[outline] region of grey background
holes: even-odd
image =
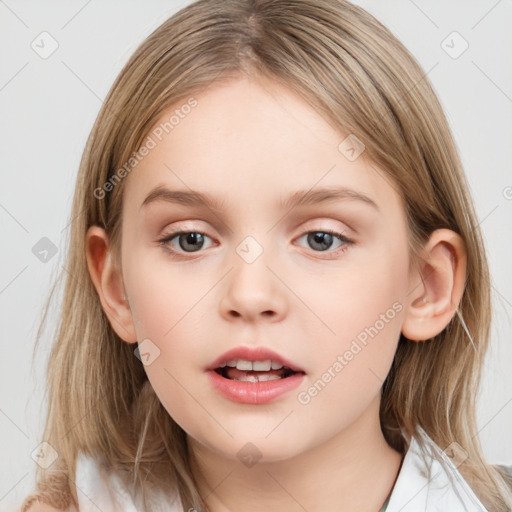
[[[84,143],[107,91],[135,47],[168,16],[189,2],[163,1],[45,1],[0,0],[0,107],[1,111],[0,192],[0,339],[0,511],[14,509],[32,488],[35,463],[31,456],[41,439],[46,402],[43,395],[44,369],[51,342],[48,331],[32,368],[32,353],[37,327],[50,285],[62,265],[68,234],[68,220],[76,175]],[[420,61],[437,91],[447,113],[465,166],[489,252],[495,309],[491,350],[486,362],[478,412],[480,438],[488,461],[512,464],[512,345],[511,341],[512,283],[511,259],[512,177],[512,61],[512,0],[453,1],[369,0],[356,2],[371,11],[397,35]],[[45,30],[59,43],[56,51],[44,60],[30,45],[43,47],[40,34]],[[44,263],[31,250],[45,236],[55,245],[56,254]],[[446,53],[447,45],[452,55],[463,48],[464,41],[452,32],[457,31],[470,47],[456,59]],[[49,324],[54,325],[57,311],[53,309]],[[45,39],[44,49],[50,49],[50,39]]]

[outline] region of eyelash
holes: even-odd
[[[187,254],[193,255],[193,254],[201,252],[201,250],[190,252],[181,252],[173,248],[171,248],[170,243],[172,240],[180,235],[184,235],[194,233],[210,238],[210,237],[201,231],[195,230],[188,231],[176,231],[171,233],[158,241],[159,244],[168,252],[175,257],[187,259]],[[299,239],[311,233],[322,233],[332,235],[343,243],[340,247],[334,250],[318,251],[312,251],[320,254],[325,253],[332,255],[337,256],[345,252],[350,245],[354,244],[353,240],[348,238],[338,231],[327,229],[319,229],[317,230],[310,230],[305,232],[300,236],[298,237]]]

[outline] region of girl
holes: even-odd
[[[95,123],[81,163],[73,205],[70,250],[61,322],[48,370],[50,395],[43,458],[36,491],[24,501],[23,511],[51,510],[284,511],[356,511],[510,510],[512,499],[502,471],[484,462],[475,424],[475,399],[488,340],[490,317],[489,275],[482,240],[457,152],[442,109],[421,67],[395,37],[367,12],[343,0],[198,0],[171,17],[143,42],[118,76]]]

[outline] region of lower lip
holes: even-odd
[[[249,404],[265,404],[298,387],[304,379],[305,374],[301,373],[296,373],[291,376],[277,380],[264,381],[258,382],[252,382],[233,380],[224,378],[215,371],[208,371],[209,377],[215,389],[228,399],[235,402]]]

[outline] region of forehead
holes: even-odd
[[[364,152],[355,160],[348,159],[340,144],[349,134],[335,128],[295,93],[280,84],[261,78],[240,77],[212,87],[165,110],[149,132],[155,145],[128,176],[125,192],[126,203],[140,207],[151,190],[158,186],[206,192],[218,198],[225,204],[242,206],[246,209],[263,200],[284,205],[289,194],[297,190],[308,190],[317,187],[348,187],[357,189],[385,204],[399,199],[382,171],[365,158]]]

